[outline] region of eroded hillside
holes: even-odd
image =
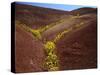
[[[70,12],[57,10],[53,9],[50,9],[39,7],[24,5],[17,4],[16,7],[16,17],[15,15],[16,23],[16,72],[24,72],[43,71],[53,71],[58,70],[77,69],[96,68],[97,66],[97,23],[97,18],[96,9],[92,8],[83,8],[78,9]]]

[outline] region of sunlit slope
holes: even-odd
[[[51,40],[57,36],[55,35],[57,35],[65,30],[69,30],[67,29],[72,28],[72,31],[75,31],[75,27],[78,26],[76,27],[80,26],[78,27],[83,26],[85,26],[92,22],[94,20],[96,20],[96,14],[91,14],[93,15],[89,14],[84,14],[86,15],[82,15],[76,16],[78,15],[74,16],[71,16],[70,14],[70,16],[63,19],[62,18],[62,22],[57,24],[54,26],[45,31],[42,36],[44,37],[42,38],[45,38],[47,40]],[[66,35],[67,35],[67,34],[66,33]]]

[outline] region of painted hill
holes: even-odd
[[[16,7],[15,11],[16,11],[15,15],[16,13],[16,18],[15,16],[16,20],[22,21],[21,22],[26,24],[33,28],[35,28],[39,26],[43,26],[47,25],[51,23],[53,23],[57,21],[63,17],[61,16],[67,16],[65,15],[69,12],[65,11],[58,10],[46,8],[34,6],[21,4],[16,4],[15,8]]]
[[[43,43],[42,45],[41,41],[36,40],[36,38],[31,35],[33,34],[31,34],[17,26],[16,27],[16,65],[15,63],[16,67],[16,72],[29,72],[36,71],[34,72],[38,71],[42,71],[43,69],[42,70],[42,65],[41,65],[44,59],[45,55],[43,49]]]
[[[67,35],[65,35],[62,39],[61,38],[57,44],[57,48],[58,54],[60,60],[60,64],[61,70],[74,69],[81,69],[96,68],[97,66],[97,53],[96,48],[97,50],[97,44],[96,39],[97,41],[97,36],[96,32],[97,32],[96,20],[95,20],[93,21],[92,21],[88,23],[87,22],[87,26],[80,29],[72,32]]]
[[[97,8],[84,7],[82,8],[76,9],[71,11],[70,14],[74,15],[79,14],[81,15],[86,14],[91,14],[89,13],[94,14],[98,13],[97,12]]]
[[[56,45],[56,49],[57,55],[59,59],[59,70],[76,69],[77,69],[96,68],[97,66],[97,13],[96,15],[97,9],[93,8],[82,8],[78,9],[68,12],[69,11],[64,11],[46,8],[33,6],[30,5],[16,4],[16,11],[15,15],[16,23],[16,72],[29,72],[48,71],[43,67],[43,63],[46,57],[46,55],[44,49],[44,44],[45,42],[54,40],[56,36],[66,30],[71,29],[68,33],[64,34],[55,44]],[[32,32],[27,31],[27,28],[33,30],[34,33],[36,33],[35,36],[32,34]],[[39,32],[40,28],[43,27],[44,27],[44,31],[43,32]],[[39,39],[37,39],[36,35],[41,35],[41,40]],[[38,31],[34,31],[37,29]],[[79,15],[76,14],[78,13]],[[26,26],[26,30],[25,28]],[[46,28],[48,29],[45,29]]]

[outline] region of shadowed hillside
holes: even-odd
[[[40,64],[44,64],[41,62],[43,62],[45,55],[43,49],[43,43],[42,45],[41,41],[36,40],[36,38],[32,36],[33,35],[29,33],[17,26],[16,27],[16,60],[15,60],[16,62],[15,66],[16,64],[16,72],[30,72],[35,71],[35,72],[39,71],[43,71],[42,65]]]
[[[79,14],[81,15],[86,14],[96,14],[97,12],[97,8],[83,7],[85,8],[82,8],[76,9],[70,12],[70,14],[74,15]]]
[[[96,20],[93,21],[87,24],[87,26],[79,30],[75,31],[74,31],[71,33],[70,33],[64,37],[60,40],[59,41],[57,44],[57,48],[58,52],[59,55],[58,55],[60,58],[61,70],[74,69],[81,69],[92,68],[96,68],[97,66],[96,67],[97,63],[97,50],[96,52],[97,46],[97,41],[96,43],[97,37],[95,36],[97,36],[96,32],[97,32]]]
[[[33,28],[37,28],[39,26],[44,26],[49,24],[52,23],[59,21],[63,16],[67,16],[67,13],[69,12],[65,11],[58,10],[46,8],[34,6],[21,4],[16,4],[15,8],[16,7],[15,11],[16,11],[15,15],[16,13],[16,20],[18,20],[24,23]]]

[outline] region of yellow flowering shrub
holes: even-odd
[[[59,67],[52,67],[54,68],[50,68],[49,71],[55,71],[59,70]]]
[[[51,41],[47,41],[45,45],[44,43],[44,47],[47,54],[47,56],[45,60],[45,64],[44,64],[48,71],[53,71],[58,70],[59,66],[58,65],[58,60],[57,56],[54,51],[56,47],[55,43]]]
[[[40,32],[42,33],[48,29],[49,28],[51,27],[48,25],[47,25],[44,27],[39,28]]]
[[[72,29],[73,28],[68,28],[70,29],[67,29],[60,33],[57,33],[59,34],[55,37],[54,42],[55,43],[59,40],[61,40],[59,39],[65,35],[63,34],[65,34],[71,31]]]
[[[42,40],[45,41],[45,43],[43,42],[44,46],[44,50],[45,50],[47,57],[46,55],[45,62],[43,64],[44,68],[46,68],[46,70],[51,71],[55,71],[59,70],[59,62],[58,64],[59,61],[57,56],[55,52],[56,48],[56,42],[62,38],[65,34],[70,32],[71,31],[80,27],[85,23],[82,22],[78,24],[73,26],[73,27],[68,28],[70,29],[65,29],[65,30],[57,34],[57,36],[52,40],[54,41],[47,41],[46,37],[45,40]],[[62,19],[57,22],[52,23],[43,27],[41,27],[37,29],[33,29],[24,24],[22,24],[18,21],[16,21],[16,23],[19,27],[20,26],[27,31],[32,33],[32,35],[36,37],[36,38],[40,40],[41,39],[42,39],[42,36],[41,36],[43,32],[55,25],[61,23],[65,21],[67,19]],[[71,20],[75,18],[77,18],[81,15],[77,14],[77,15],[69,19]]]
[[[31,29],[32,34],[36,37],[36,38],[41,39],[41,34],[39,30],[37,30]]]
[[[54,42],[50,41],[46,42],[45,46],[44,44],[45,50],[48,50],[46,52],[48,53],[53,50],[55,49],[55,45]]]

